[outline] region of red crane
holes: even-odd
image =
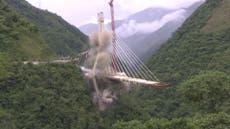
[[[147,86],[156,87],[161,87],[166,86],[169,84],[162,82],[158,82],[158,80],[155,76],[144,64],[132,51],[126,48],[127,53],[122,50],[123,51],[118,51],[122,49],[122,48],[116,39],[117,37],[119,40],[119,36],[116,37],[115,27],[114,12],[114,6],[113,4],[114,0],[111,0],[109,3],[111,11],[111,18],[112,38],[112,45],[113,49],[112,62],[113,70],[115,71],[110,71],[110,65],[106,67],[108,67],[108,69],[104,68],[105,72],[101,72],[100,70],[90,69],[83,66],[81,66],[81,69],[84,73],[86,78],[92,78],[94,79],[96,75],[100,75],[105,74],[106,78],[114,81],[125,82],[128,84],[130,83],[135,84],[142,84]],[[124,66],[127,64],[122,64],[122,62],[126,62],[127,60],[128,66]],[[118,57],[124,54],[124,58],[120,58]],[[95,82],[94,86],[97,86],[96,80]],[[140,64],[140,67],[136,65],[135,64]],[[155,77],[157,81],[153,81]],[[133,63],[134,65],[129,65]],[[124,53],[119,53],[119,52],[123,52]],[[131,59],[129,58],[133,58],[133,60]],[[95,90],[97,89],[96,87]]]
[[[113,0],[111,0],[109,3],[111,11],[111,25],[113,33],[115,34],[115,28],[114,15],[114,11]]]
[[[112,0],[109,2],[111,13],[111,22],[112,34],[112,38],[113,52],[113,67],[116,72],[117,70],[117,66],[116,51],[116,46],[115,39],[116,37],[115,28],[114,13],[114,9],[113,0]]]

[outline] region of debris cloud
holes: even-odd
[[[99,13],[98,15],[99,27],[98,32],[94,32],[89,35],[89,39],[90,49],[88,53],[88,57],[84,65],[84,67],[88,68],[92,70],[91,75],[89,75],[88,82],[89,86],[91,90],[91,94],[93,103],[101,110],[105,110],[111,106],[118,100],[118,96],[122,94],[124,91],[128,91],[129,84],[119,81],[110,80],[110,79],[106,77],[107,75],[112,74],[107,71],[114,72],[115,72],[111,66],[112,61],[111,56],[112,58],[112,53],[110,49],[111,45],[112,37],[112,33],[104,29],[104,26],[103,13]]]

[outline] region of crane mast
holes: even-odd
[[[96,69],[96,68],[98,61],[98,56],[97,54],[96,59],[94,65],[92,69],[82,66],[81,69],[84,73],[86,78],[93,79],[93,81],[97,94],[100,95],[99,89],[97,87],[96,79],[95,75],[105,75],[104,77],[110,80],[127,83],[138,84],[143,84],[147,86],[156,87],[161,87],[166,86],[169,84],[163,82],[159,82],[153,81],[154,79],[158,80],[152,72],[145,66],[143,62],[141,62],[139,58],[130,50],[126,48],[125,49],[124,51],[116,39],[118,37],[119,40],[119,36],[116,37],[115,27],[114,8],[114,3],[113,5],[114,0],[111,0],[109,3],[111,14],[111,18],[112,38],[112,64],[108,63],[109,64],[102,69]],[[101,42],[101,38],[100,34],[103,29],[103,25],[104,21],[103,12],[99,13],[98,12],[99,30],[99,34],[98,38],[99,42]],[[128,64],[122,64],[122,63],[127,61]],[[123,54],[125,58],[120,58]],[[113,68],[112,70],[111,68],[111,64]],[[133,60],[129,58],[134,58]],[[140,68],[139,66],[140,63]]]
[[[109,3],[111,11],[111,23],[112,31],[114,34],[115,36],[115,26],[114,15],[114,11],[113,0],[111,0]]]
[[[116,46],[115,39],[116,37],[115,28],[114,13],[114,9],[113,0],[112,0],[109,2],[111,14],[111,22],[112,34],[112,38],[113,52],[113,67],[114,71],[117,71],[117,62],[116,55],[117,57],[116,52]]]

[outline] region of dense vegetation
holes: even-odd
[[[60,17],[55,14],[51,13],[47,11],[36,8],[32,6],[27,2],[24,0],[6,0],[9,4],[12,9],[14,9],[23,16],[31,22],[37,26],[37,28],[44,39],[51,49],[53,49],[56,53],[57,54],[61,56],[74,55],[79,54],[77,53],[81,52],[87,48],[87,37],[75,27],[71,25],[64,20]]]
[[[43,59],[45,58],[54,56],[54,53],[49,49],[47,45],[43,40],[41,36],[38,32],[37,27],[33,24],[29,22],[14,11],[9,8],[8,4],[4,3],[6,2],[2,0],[0,0],[0,56],[1,54],[0,59],[7,56],[11,59],[14,60],[18,59],[16,60],[35,59]]]
[[[158,52],[151,60],[149,63],[154,72],[158,73],[161,78],[166,81],[177,84],[179,82],[199,73],[200,71],[211,70],[216,70],[225,72],[230,74],[230,69],[228,69],[230,59],[225,55],[229,55],[230,50],[230,26],[218,31],[215,31],[210,33],[202,31],[203,27],[208,26],[209,19],[214,17],[216,15],[212,15],[215,10],[223,4],[229,3],[229,1],[223,0],[225,1],[217,0],[210,0],[205,4],[196,12],[184,23],[183,27],[178,30],[173,36]],[[162,67],[157,67],[160,63]],[[230,7],[227,9],[230,10]],[[168,75],[164,74],[167,73]]]
[[[143,105],[142,112],[147,112],[152,116],[151,120],[138,119],[127,122],[122,121],[115,124],[113,128],[173,128],[171,129],[180,128],[230,128],[229,116],[230,110],[230,62],[229,54],[230,56],[230,29],[228,17],[229,16],[220,18],[225,22],[225,25],[217,25],[223,23],[218,19],[220,16],[216,14],[221,10],[230,11],[229,2],[228,0],[207,0],[183,25],[178,31],[174,33],[172,38],[158,50],[148,62],[148,64],[154,73],[162,80],[170,83],[171,86],[167,88],[157,89],[154,91],[144,88],[139,89],[138,91],[132,92],[132,96],[139,105]],[[216,25],[212,28],[208,27],[215,22]]]
[[[230,62],[229,58],[230,52],[230,28],[227,26],[217,29],[207,30],[209,21],[215,17],[216,11],[224,7],[224,10],[230,10],[229,6],[222,6],[229,0],[209,0],[196,11],[173,36],[170,40],[157,51],[149,61],[148,64],[153,72],[163,81],[169,82],[172,86],[165,88],[160,88],[156,89],[145,87],[138,87],[134,88],[128,93],[120,98],[116,105],[107,111],[100,112],[95,108],[90,99],[89,89],[84,81],[80,71],[74,64],[56,65],[58,64],[34,65],[30,64],[26,65],[21,64],[9,63],[7,59],[9,55],[14,55],[15,47],[7,46],[19,40],[13,38],[10,33],[22,28],[34,30],[32,31],[25,31],[41,37],[39,29],[31,23],[13,11],[1,0],[0,6],[9,9],[5,12],[1,12],[0,19],[7,17],[9,13],[14,14],[21,20],[28,24],[26,27],[22,25],[11,28],[8,34],[1,31],[0,34],[11,38],[4,38],[11,41],[6,44],[2,37],[0,50],[0,128],[7,129],[209,129],[230,129],[230,123]],[[2,45],[6,45],[9,49],[3,49]],[[6,61],[11,65],[6,69]],[[7,26],[0,21],[0,25]],[[30,16],[37,16],[37,13]],[[4,11],[2,7],[0,10]]]
[[[52,129],[64,128],[69,129],[71,128],[78,129],[89,127],[97,127],[100,122],[95,115],[94,109],[91,103],[88,90],[82,78],[80,70],[76,69],[75,65],[71,64],[63,65],[45,65],[41,66],[25,65],[19,64],[14,66],[15,67],[9,71],[15,74],[0,81],[0,124],[0,128],[3,129]]]
[[[198,115],[194,117],[190,118],[180,119],[182,118],[177,118],[170,120],[162,118],[162,119],[153,118],[147,121],[143,122],[135,120],[130,121],[128,122],[124,122],[120,121],[113,125],[112,128],[113,129],[228,129],[230,126],[229,127],[230,121],[230,115],[222,113],[217,113],[219,114],[214,114],[202,115]]]

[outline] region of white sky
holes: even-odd
[[[76,26],[78,26],[89,23],[95,23],[96,21],[96,14],[99,12],[103,11],[105,15],[105,19],[109,20],[110,18],[110,8],[108,4],[109,0],[26,0],[34,6],[49,10],[51,12],[58,14],[70,23]],[[114,0],[115,12],[115,19],[121,19],[126,17],[131,14],[135,13],[149,7],[160,7],[174,9],[184,8],[198,1],[205,1],[203,0]]]

